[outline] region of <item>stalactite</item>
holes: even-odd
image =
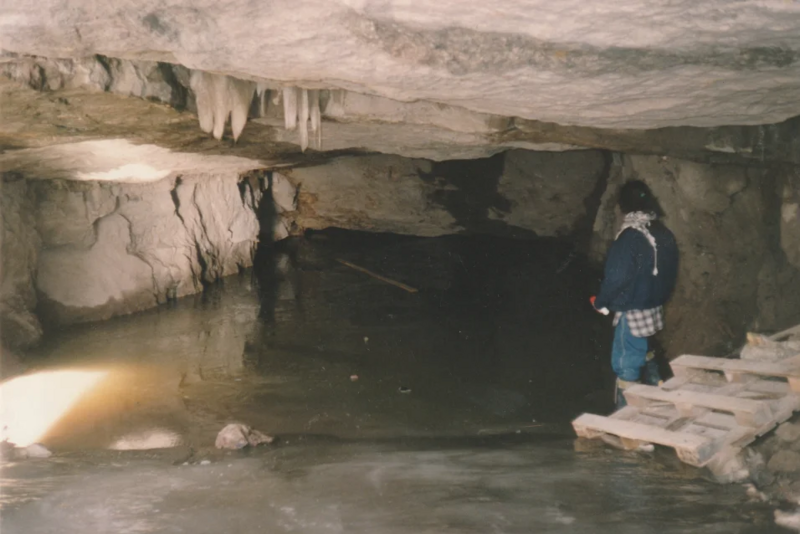
[[[307,89],[297,88],[299,104],[298,109],[298,126],[301,149],[304,153],[308,146],[308,133],[309,111],[309,101]]]
[[[230,111],[230,96],[227,90],[227,81],[225,76],[217,75],[210,75],[210,93],[212,100],[213,117],[214,123],[212,134],[215,139],[221,140]]]
[[[316,149],[321,149],[321,131],[322,127],[320,105],[320,91],[295,87],[283,89],[284,117],[285,128],[289,130],[297,128],[301,148],[304,152],[308,147],[311,139],[311,145]],[[309,139],[309,128],[314,135]]]
[[[284,121],[285,127],[288,130],[292,130],[296,128],[297,122],[297,93],[295,87],[283,88]]]
[[[250,82],[228,77],[228,81],[230,88],[229,93],[231,101],[231,128],[234,140],[237,141],[243,130],[246,124],[251,103],[253,99],[256,88],[256,84]]]
[[[258,99],[258,117],[265,117],[267,113],[268,108],[269,96],[269,89],[265,85],[261,84],[257,84],[256,90],[256,94]]]
[[[267,116],[270,96],[270,91],[266,85],[201,71],[191,71],[190,84],[196,96],[199,123],[202,130],[213,135],[218,140],[222,138],[229,116],[234,140],[238,140],[246,124],[253,97],[258,98],[258,117]],[[306,89],[298,87],[286,87],[279,91],[274,91],[273,104],[277,105],[282,97],[284,114],[284,125],[287,130],[298,129],[299,142],[304,152],[309,145],[320,151],[322,147],[322,130],[321,93],[318,89]],[[330,116],[344,116],[344,91],[334,90],[324,113]],[[309,137],[309,129],[314,136]]]
[[[330,90],[330,96],[325,111],[325,115],[331,117],[343,117],[345,114],[344,108],[345,94],[344,90],[336,89],[338,90]]]
[[[321,123],[320,100],[320,90],[309,90],[308,95],[310,106],[309,115],[310,113],[311,130],[314,135],[312,139],[312,146],[317,150],[321,150]]]
[[[238,140],[246,123],[249,109],[256,87],[253,82],[237,79],[227,76],[198,71],[193,71],[190,78],[190,85],[196,97],[200,127],[204,132],[212,134],[218,141],[222,138],[227,120],[231,116],[231,128],[234,140]]]
[[[209,91],[209,84],[205,73],[201,71],[192,71],[190,78],[190,85],[195,95],[200,127],[203,132],[210,134],[213,130],[214,120],[212,100]]]

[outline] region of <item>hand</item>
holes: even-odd
[[[589,300],[592,306],[597,312],[602,314],[604,315],[608,315],[610,311],[606,308],[597,309],[595,304],[596,298],[596,296],[591,296]]]

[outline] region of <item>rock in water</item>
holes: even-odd
[[[18,449],[17,457],[24,458],[48,458],[52,456],[52,452],[42,445],[38,443],[35,443],[23,448]]]
[[[229,424],[220,431],[215,442],[216,447],[222,449],[241,449],[247,446],[256,446],[263,443],[269,444],[273,441],[272,437],[264,434],[246,425],[237,423]]]
[[[774,515],[776,524],[785,528],[800,532],[800,511],[786,512],[779,510],[775,510]]]

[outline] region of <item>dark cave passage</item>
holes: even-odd
[[[565,421],[587,408],[603,409],[601,390],[610,397],[607,356],[611,329],[586,303],[599,274],[564,241],[553,239],[520,240],[482,236],[456,236],[425,238],[331,230],[288,241],[275,251],[276,259],[253,268],[262,294],[275,299],[262,301],[262,316],[276,318],[263,337],[249,347],[247,358],[264,370],[276,363],[276,352],[285,352],[300,366],[309,353],[314,361],[334,365],[349,364],[360,377],[377,376],[382,383],[408,387],[434,404],[510,421]],[[410,293],[335,262],[339,258],[418,289],[418,293]],[[441,428],[441,422],[431,422],[431,428]],[[275,263],[285,267],[273,271]],[[347,355],[341,363],[337,355]]]

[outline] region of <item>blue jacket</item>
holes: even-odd
[[[665,304],[671,295],[676,282],[678,267],[678,248],[673,233],[659,222],[655,220],[648,229],[657,242],[658,274],[654,276],[653,271],[655,254],[653,248],[643,234],[635,229],[629,228],[623,231],[610,248],[606,262],[604,279],[595,302],[596,309],[607,308],[612,311],[622,311],[650,309]]]

